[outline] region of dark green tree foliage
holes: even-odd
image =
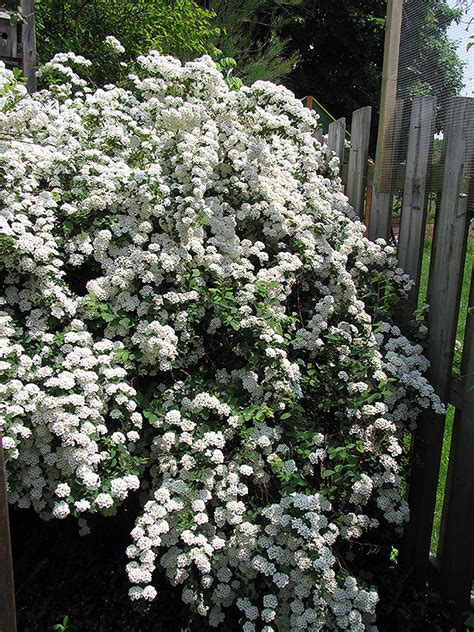
[[[125,48],[124,60],[128,61],[153,48],[183,59],[188,59],[214,51],[218,30],[214,22],[214,14],[198,5],[194,0],[37,0],[36,5],[38,51],[40,62],[48,61],[55,53],[72,51],[83,55],[93,61],[91,76],[97,83],[114,82],[118,77],[118,59],[104,43],[104,38],[109,35],[115,36]]]
[[[294,52],[289,52],[290,43],[281,36],[283,30],[300,18],[302,0],[209,0],[205,5],[216,13],[216,22],[220,29],[218,47],[225,56],[234,58],[237,62],[238,73],[245,83],[251,84],[260,78],[278,83],[289,75],[300,57],[296,46]],[[289,37],[293,36],[289,29]]]
[[[300,96],[313,95],[336,117],[349,115],[355,109],[362,106],[376,104],[379,98],[381,68],[383,59],[383,46],[386,3],[382,0],[305,0],[301,19],[288,26],[284,35],[291,40],[290,53],[299,52],[300,61],[290,75],[286,83]]]

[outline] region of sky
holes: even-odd
[[[466,65],[464,71],[464,77],[465,87],[461,94],[465,96],[474,97],[474,45],[469,52],[466,49],[470,35],[474,35],[474,2],[470,2],[470,8],[467,15],[464,15],[460,24],[456,25],[452,25],[448,32],[450,37],[454,40],[458,42],[458,53],[461,59],[465,61]],[[449,6],[459,6],[458,0],[448,0]],[[467,29],[470,21],[469,31]]]

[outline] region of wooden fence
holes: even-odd
[[[407,147],[401,162],[397,153],[403,104],[398,102],[392,127],[392,158],[387,176],[390,186],[382,205],[378,205],[377,216],[371,215],[373,164],[367,161],[368,141],[370,130],[370,107],[356,111],[352,117],[351,146],[348,164],[343,164],[342,177],[350,201],[361,218],[365,216],[370,238],[389,238],[394,194],[401,203],[401,216],[397,243],[399,263],[415,282],[406,307],[413,309],[418,302],[429,197],[436,194],[436,209],[427,294],[429,335],[425,351],[431,363],[428,378],[443,402],[454,406],[455,410],[448,471],[437,551],[430,551],[445,427],[445,416],[429,412],[421,415],[412,442],[412,469],[408,483],[408,498],[411,514],[400,555],[401,562],[410,568],[419,586],[428,583],[453,604],[453,623],[457,630],[464,630],[463,622],[471,609],[474,551],[474,276],[471,271],[470,291],[466,324],[460,375],[453,375],[453,361],[458,325],[470,218],[474,216],[474,99],[458,97],[452,99],[447,109],[443,134],[443,154],[440,163],[432,164],[432,151],[437,110],[435,97],[416,97],[407,106],[410,111]],[[344,120],[332,124],[328,137],[329,147],[341,157]]]
[[[330,150],[334,152],[340,161],[341,169],[341,176],[349,201],[362,220],[366,213],[367,199],[369,203],[369,207],[373,180],[373,163],[369,158],[369,149],[372,107],[368,106],[355,111],[352,116],[349,155],[348,162],[345,161],[346,120],[342,117],[329,125],[327,142]],[[322,130],[319,135],[322,140]]]
[[[414,463],[409,495],[412,518],[406,533],[404,558],[410,562],[419,581],[429,575],[442,594],[455,603],[455,625],[462,630],[463,613],[469,611],[473,573],[474,537],[474,374],[474,317],[469,310],[464,338],[461,375],[453,379],[453,363],[470,218],[473,210],[474,126],[474,99],[456,98],[451,101],[447,112],[443,146],[444,171],[438,207],[436,213],[428,286],[429,320],[429,339],[427,355],[431,363],[429,379],[442,400],[456,407],[451,445],[447,483],[445,489],[438,549],[430,556],[430,545],[445,427],[445,415],[422,414],[414,439]],[[400,239],[406,262],[415,270],[421,255],[424,221],[417,225],[416,218],[421,212],[406,208],[406,216],[401,218]],[[412,176],[412,189],[415,196],[419,189],[420,180]],[[474,287],[471,280],[470,306],[474,306]],[[407,223],[415,225],[415,232],[403,227]]]

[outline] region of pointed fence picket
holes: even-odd
[[[328,130],[328,148],[335,153],[339,160],[339,164],[343,166],[344,160],[345,141],[346,129],[346,123],[345,118],[340,118],[329,125]]]
[[[364,217],[364,208],[365,194],[367,183],[367,175],[370,135],[370,125],[372,108],[368,106],[354,111],[352,117],[350,153],[349,158],[346,189],[346,193],[350,202],[357,214],[361,219]]]
[[[382,165],[380,169],[375,168],[374,179],[374,193],[368,235],[371,240],[379,238],[389,240],[391,236],[391,231],[393,200],[397,170],[397,162],[404,108],[404,100],[396,100],[392,118],[386,132]]]
[[[472,555],[474,548],[474,471],[473,463],[474,447],[474,313],[470,311],[467,318],[464,350],[461,370],[464,380],[461,405],[456,412],[451,444],[451,450],[438,549],[436,557],[436,566],[439,570],[439,584],[442,592],[455,606],[458,627],[463,625],[464,613],[469,610],[471,599],[471,589],[474,569]],[[471,269],[471,283],[469,305],[474,306],[474,277]]]
[[[436,116],[436,97],[414,97],[412,104],[408,142],[403,200],[398,247],[398,258],[399,264],[415,283],[410,295],[410,302],[412,307],[416,307],[420,281],[427,215],[428,193],[428,182]]]

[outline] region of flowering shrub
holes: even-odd
[[[42,70],[52,87],[28,98],[8,70],[0,69],[2,139],[0,155],[3,298],[1,304],[2,433],[7,457],[10,501],[20,507],[33,507],[43,518],[77,516],[85,533],[89,513],[114,514],[132,492],[140,495],[142,505],[127,552],[131,599],[154,599],[153,573],[160,564],[172,584],[182,586],[182,599],[218,627],[231,607],[240,611],[242,630],[375,630],[376,588],[360,578],[361,560],[372,533],[390,523],[399,529],[408,516],[400,491],[401,434],[423,408],[441,406],[423,375],[427,365],[420,346],[410,343],[390,319],[394,307],[411,283],[397,266],[392,247],[369,242],[340,189],[336,162],[315,139],[316,117],[283,88],[262,82],[232,92],[208,56],[186,64],[153,52],[139,59],[125,86],[92,90],[72,69],[88,63],[69,54],[58,56]]]

